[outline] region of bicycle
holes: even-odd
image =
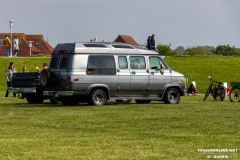
[[[233,102],[240,102],[240,82],[230,82],[230,83],[232,87],[230,94],[230,101]]]
[[[224,100],[225,94],[225,90],[223,86],[223,84],[224,83],[213,80],[209,75],[208,78],[211,82],[211,83],[207,90],[203,101],[205,101],[209,95],[210,94],[212,95],[215,101],[219,100],[222,101]]]

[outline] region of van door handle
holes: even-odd
[[[154,75],[154,72],[151,72],[150,75]]]
[[[134,71],[132,71],[131,74],[134,75],[137,73]]]

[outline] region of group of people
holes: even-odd
[[[13,72],[14,73],[18,72],[17,71],[15,67],[14,68],[14,63],[12,62],[10,62],[9,66],[6,70],[5,75],[7,82],[7,87],[11,87],[12,85]],[[40,70],[39,67],[36,67],[37,72],[41,72],[43,70],[48,68],[48,64],[46,63],[44,63],[42,68]],[[28,73],[29,71],[27,66],[23,66],[22,72],[24,73]],[[6,97],[8,97],[9,93],[7,88],[7,90],[5,96]],[[16,97],[16,93],[13,93],[13,96]]]
[[[155,50],[155,36],[153,33],[152,36],[148,36],[147,43],[147,49],[151,50]]]
[[[6,56],[8,57],[12,57],[11,49],[12,47],[12,43],[8,36],[7,34],[3,41],[4,46],[6,50]],[[13,56],[17,57],[17,56],[19,49],[19,40],[16,36],[13,41],[14,56],[13,54]]]

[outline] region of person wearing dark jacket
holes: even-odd
[[[155,50],[155,37],[154,33],[151,37],[151,49],[154,50]]]
[[[151,50],[152,49],[151,40],[151,36],[148,36],[147,43],[147,49]]]
[[[191,84],[187,90],[187,95],[196,95],[196,89],[194,85],[193,84],[192,82]]]
[[[14,63],[12,62],[10,62],[8,69],[7,69],[5,74],[7,82],[7,87],[9,88],[10,87],[12,86],[12,81],[13,73],[16,72],[15,68],[14,67]],[[8,89],[7,90],[5,96],[6,97],[8,97],[9,91],[8,93]],[[13,96],[16,97],[16,93],[13,93]]]

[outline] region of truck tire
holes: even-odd
[[[40,79],[41,85],[42,87],[46,87],[50,85],[52,81],[51,72],[49,69],[45,69],[41,71],[40,75]]]
[[[44,99],[44,97],[40,95],[36,94],[28,94],[30,95],[26,95],[27,102],[30,104],[39,104],[43,103]]]
[[[105,91],[101,89],[94,89],[94,91],[93,89],[89,95],[88,99],[88,103],[91,105],[99,106],[103,106],[107,101],[107,96]]]
[[[180,93],[178,89],[174,88],[171,88],[167,89],[167,90],[164,96],[164,103],[167,104],[178,104],[180,101]]]

